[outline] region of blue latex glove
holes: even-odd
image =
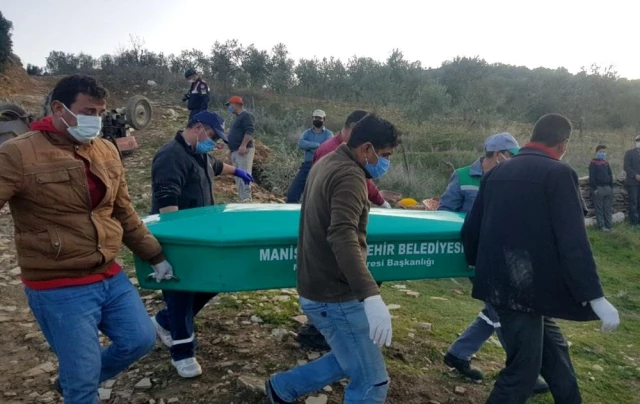
[[[243,180],[244,183],[248,185],[249,184],[254,181],[252,175],[245,171],[240,169],[236,168],[234,174],[234,176],[239,178]]]

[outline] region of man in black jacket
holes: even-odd
[[[640,225],[640,136],[635,137],[636,147],[626,152],[624,158],[624,169],[626,173],[626,184],[629,200],[629,215],[630,223],[635,226]]]
[[[178,132],[173,140],[161,147],[153,159],[152,168],[152,214],[162,214],[187,209],[213,205],[213,177],[221,175],[233,175],[248,183],[254,180],[250,174],[213,158],[209,153],[214,149],[217,140],[228,141],[223,131],[224,120],[215,113],[204,111],[195,115],[184,130]],[[195,357],[194,316],[217,294],[174,291],[163,291],[163,296],[167,307],[151,318],[162,342],[170,348],[171,362],[181,377],[188,378],[199,376],[202,370]]]
[[[614,330],[620,324],[617,310],[605,299],[585,229],[577,175],[571,167],[559,160],[564,153],[571,131],[571,124],[564,116],[549,113],[535,123],[531,140],[515,157],[499,165],[484,176],[475,203],[462,228],[462,238],[467,262],[476,268],[472,297],[491,304],[498,312],[506,345],[507,359],[487,403],[524,404],[532,393],[538,374],[546,380],[556,403],[580,404],[581,398],[566,341],[552,317],[576,321],[603,319],[602,331]]]
[[[598,228],[605,232],[610,232],[613,224],[612,218],[613,214],[613,200],[614,196],[613,189],[613,176],[611,168],[606,158],[606,146],[600,145],[596,147],[596,155],[589,165],[589,181],[593,197],[596,213],[596,219]]]

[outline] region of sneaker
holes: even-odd
[[[296,337],[297,342],[301,344],[301,346],[314,350],[321,351],[326,351],[331,350],[325,339],[323,335],[318,331],[316,327],[309,323],[306,323],[300,328]]]
[[[269,379],[265,383],[265,389],[267,397],[268,400],[270,404],[293,404],[293,402],[289,402],[285,401],[278,396],[272,386]]]
[[[539,376],[534,387],[533,394],[544,394],[548,392],[549,392],[549,387],[545,380],[540,377]]]
[[[171,363],[176,369],[179,375],[184,378],[193,378],[202,375],[202,369],[195,357],[192,357],[181,360],[176,361],[172,360]]]
[[[167,330],[162,327],[157,321],[155,317],[156,316],[151,316],[150,318],[155,327],[157,335],[161,340],[165,346],[170,347],[173,345],[173,342],[170,331]]]
[[[456,357],[450,353],[447,353],[444,358],[444,363],[448,366],[457,370],[458,372],[474,381],[479,381],[483,379],[483,374],[479,369],[471,367],[471,362],[469,361],[463,360]]]

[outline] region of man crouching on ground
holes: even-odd
[[[4,143],[0,148],[0,207],[9,202],[15,226],[15,238],[18,262],[30,307],[46,339],[59,360],[59,377],[55,387],[64,397],[65,404],[98,404],[98,384],[115,376],[151,350],[155,342],[155,331],[137,291],[116,261],[116,257],[123,243],[141,258],[153,264],[155,272],[169,276],[173,270],[163,257],[161,246],[143,224],[133,208],[118,151],[112,144],[98,137],[101,130],[101,115],[106,109],[106,91],[92,77],[77,75],[63,78],[52,91],[51,102],[52,115],[31,124],[32,131]],[[98,336],[99,329],[113,341],[108,347],[102,349]]]
[[[298,288],[301,306],[307,316],[323,335],[331,348],[330,352],[318,360],[274,376],[266,383],[267,395],[272,404],[292,403],[299,397],[320,389],[344,378],[349,378],[350,382],[345,389],[345,403],[384,403],[389,387],[389,380],[380,346],[389,346],[392,338],[391,316],[380,295],[380,291],[366,265],[366,232],[369,210],[366,179],[384,176],[390,165],[389,157],[400,141],[398,132],[392,124],[374,115],[367,115],[355,125],[349,141],[314,165],[311,171],[304,192],[300,218],[297,265]]]

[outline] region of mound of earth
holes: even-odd
[[[27,94],[33,95],[35,93],[39,93],[43,90],[43,86],[42,82],[30,77],[22,66],[19,58],[14,55],[11,59],[7,68],[0,73],[0,98],[13,98],[20,97],[20,95]]]

